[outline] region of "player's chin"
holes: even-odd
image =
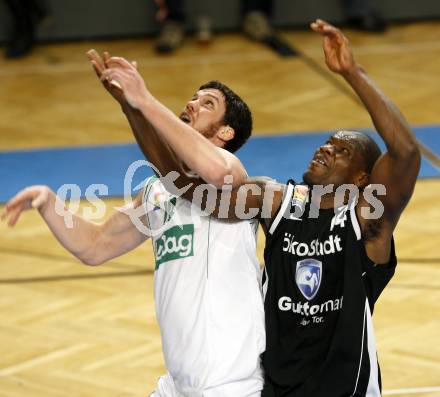
[[[308,169],[304,172],[303,177],[303,181],[310,185],[313,185],[322,184],[322,181],[325,177],[324,169],[323,171],[320,167],[317,167],[313,164],[311,164]]]
[[[309,168],[303,175],[303,181],[309,185],[312,185],[317,183],[317,177],[313,171]]]

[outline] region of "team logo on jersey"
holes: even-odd
[[[155,242],[154,244],[156,260],[156,271],[162,263],[177,259],[180,259],[194,255],[193,250],[194,226],[193,224],[189,224],[185,225],[181,225],[172,227],[164,232]]]
[[[297,262],[296,267],[295,280],[298,287],[301,292],[305,298],[309,300],[313,299],[316,295],[319,289],[322,277],[322,263],[317,260],[308,258]]]

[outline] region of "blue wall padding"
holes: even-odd
[[[419,127],[415,128],[416,133],[418,140],[438,156],[440,156],[440,125],[433,125],[431,126],[427,126]]]
[[[120,145],[86,146],[66,148],[23,150],[0,152],[0,202],[5,202],[22,188],[35,184],[49,185],[55,192],[62,184],[71,183],[79,185],[83,196],[88,185],[95,184],[104,184],[108,186],[108,196],[122,196],[124,191],[123,181],[125,173],[132,162],[144,158],[136,144],[122,144]],[[291,178],[300,180],[317,147],[325,142],[331,133],[316,133],[277,135],[254,137],[237,153],[251,175],[267,175],[283,182]],[[415,127],[417,138],[438,155],[440,151],[440,126]],[[423,158],[420,174],[420,178],[434,178],[440,176],[440,171]],[[139,184],[152,172],[143,166],[135,174],[132,186]],[[374,138],[384,147],[377,135],[373,134]]]

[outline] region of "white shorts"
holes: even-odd
[[[241,393],[237,394],[236,384],[228,384],[217,387],[207,389],[201,392],[196,392],[189,394],[183,395],[177,390],[172,377],[169,374],[159,377],[157,388],[149,397],[261,397],[261,390],[257,392],[251,391],[250,393],[246,394]],[[243,389],[243,386],[241,385],[240,389]]]

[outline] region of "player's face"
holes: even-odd
[[[317,149],[312,160],[303,176],[304,181],[309,184],[322,185],[334,184],[335,188],[343,184],[356,184],[357,178],[363,171],[363,161],[361,149],[356,135],[346,131],[341,131],[330,137],[328,141]]]
[[[187,104],[184,110],[180,115],[180,119],[191,126],[207,138],[210,139],[214,137],[218,129],[222,124],[222,123],[226,108],[225,99],[221,91],[214,89],[205,89],[203,90],[199,90]]]

